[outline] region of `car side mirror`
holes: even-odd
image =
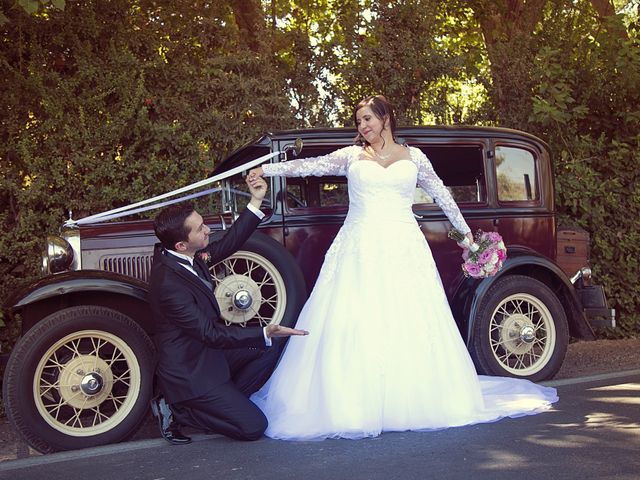
[[[293,144],[290,144],[284,147],[284,149],[285,155],[288,151],[293,150],[293,152],[294,156],[298,156],[301,152],[303,147],[303,140],[299,137],[297,138],[296,138]]]

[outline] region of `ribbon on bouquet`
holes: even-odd
[[[279,151],[264,155],[256,159],[232,169],[224,173],[199,181],[169,192],[125,206],[89,216],[76,220],[70,219],[64,222],[64,226],[71,227],[91,223],[97,223],[112,219],[119,218],[154,209],[161,208],[168,205],[184,201],[222,190],[219,187],[210,189],[183,197],[158,203],[153,203],[165,199],[233,176],[239,173],[261,164],[283,153]]]

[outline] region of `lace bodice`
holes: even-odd
[[[408,155],[406,159],[399,160],[385,168],[373,161],[361,159],[363,151],[362,146],[352,145],[335,151],[323,156],[292,160],[276,164],[264,164],[263,169],[265,176],[284,176],[293,177],[333,175],[346,176],[349,180],[349,196],[350,202],[349,219],[375,218],[385,213],[398,219],[413,218],[411,209],[416,184],[435,200],[455,228],[465,234],[470,230],[452,196],[434,170],[426,155],[418,148],[408,146]]]

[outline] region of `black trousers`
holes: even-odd
[[[182,425],[214,433],[219,433],[238,440],[258,440],[267,428],[267,419],[260,410],[248,397],[256,391],[265,383],[278,361],[282,345],[275,341],[273,346],[265,350],[243,349],[224,350],[224,354],[227,360],[231,374],[230,380],[216,387],[203,396],[172,404],[171,408],[176,422]]]

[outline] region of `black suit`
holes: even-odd
[[[181,424],[205,430],[218,432],[238,439],[254,439],[261,436],[267,424],[264,415],[247,397],[261,386],[277,361],[278,350],[275,346],[265,350],[265,342],[262,328],[226,326],[220,320],[220,310],[212,291],[195,275],[179,264],[175,257],[161,248],[158,243],[155,250],[150,279],[149,299],[156,326],[154,339],[158,352],[157,376],[160,390],[171,407],[177,422]],[[213,262],[217,263],[237,251],[260,223],[260,219],[249,210],[245,210],[220,241],[211,244],[202,252],[208,252]],[[193,267],[203,269],[209,275],[204,262],[196,255]]]

